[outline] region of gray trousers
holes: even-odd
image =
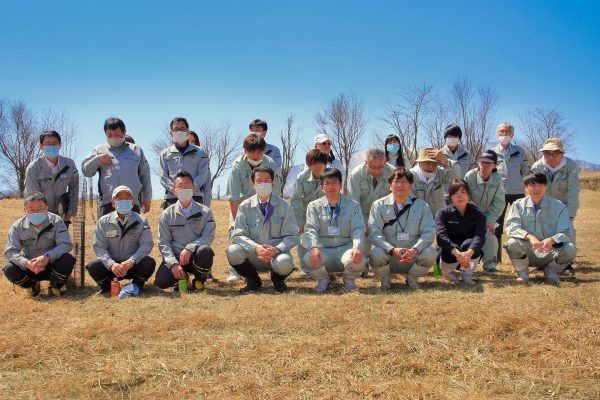
[[[418,276],[425,276],[434,263],[436,262],[437,252],[431,245],[419,252],[412,262],[401,262],[396,258],[387,254],[383,248],[379,247],[374,247],[369,256],[369,263],[371,267],[376,275],[378,270],[388,269],[386,268],[389,263],[389,273],[393,273],[408,274],[415,264],[420,267]]]
[[[312,265],[310,258],[310,251],[307,251],[303,258],[305,264],[308,268],[309,271],[319,269],[324,267],[328,273],[343,272],[345,276],[354,277],[360,276],[364,269],[366,264],[366,256],[363,251],[363,256],[361,262],[357,264],[353,264],[351,260],[351,251],[353,247],[353,243],[351,242],[338,247],[318,248],[321,252],[323,261],[321,265],[317,266]]]
[[[514,260],[519,260],[527,257],[529,261],[529,265],[538,268],[543,268],[553,261],[554,261],[558,264],[565,265],[570,264],[575,258],[577,250],[574,244],[570,243],[564,243],[557,247],[554,247],[545,257],[541,258],[538,257],[533,250],[532,245],[528,240],[512,238],[510,238],[504,246],[511,261]]]
[[[259,259],[255,252],[248,252],[239,245],[237,244],[231,244],[226,251],[226,254],[229,264],[233,266],[242,264],[247,260],[255,267],[258,272],[266,272],[273,271],[278,274],[284,276],[288,276],[294,270],[293,258],[289,252],[282,252],[277,255],[269,262],[265,262]]]

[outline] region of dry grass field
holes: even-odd
[[[586,190],[581,193],[582,206],[576,222],[579,250],[575,266],[577,276],[566,280],[558,287],[544,285],[540,274],[530,288],[517,284],[507,263],[497,275],[478,274],[479,283],[473,288],[453,287],[430,275],[419,292],[409,292],[399,277],[391,293],[381,294],[373,277],[359,281],[360,293],[344,293],[340,284],[332,294],[313,295],[312,282],[298,279],[296,273],[288,283],[292,290],[285,295],[275,294],[266,276],[267,287],[261,294],[237,295],[238,285],[212,283],[204,293],[182,295],[158,290],[149,285],[143,297],[121,300],[96,296],[91,280],[62,299],[26,299],[2,277],[0,289],[0,399],[27,398],[161,399],[166,398],[272,399],[295,398],[303,399],[366,398],[389,399],[600,399],[600,247],[596,240],[600,232],[600,193]],[[219,225],[216,252],[215,274],[222,282],[226,276],[226,202],[215,201],[214,209]],[[0,237],[5,238],[9,226],[20,214],[21,200],[0,200]],[[159,213],[157,201],[149,218],[155,229]],[[156,247],[152,255],[159,259]]]

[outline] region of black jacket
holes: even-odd
[[[446,252],[450,253],[454,248],[459,249],[462,243],[468,239],[473,239],[470,248],[477,254],[484,245],[486,232],[486,219],[484,214],[472,203],[468,203],[464,215],[460,214],[454,205],[448,205],[438,210],[435,216],[436,228],[436,240],[438,245]]]

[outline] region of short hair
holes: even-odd
[[[375,159],[386,158],[385,153],[382,149],[376,148],[371,148],[367,150],[366,155],[366,159],[373,158],[371,159]]]
[[[189,178],[192,183],[194,183],[194,180],[191,174],[188,172],[184,170],[180,171],[174,176],[173,182],[178,178]]]
[[[395,169],[394,169],[391,174],[388,180],[389,185],[390,184],[395,180],[399,180],[403,178],[407,178],[405,179],[411,184],[415,183],[414,182],[414,176],[412,172],[408,169],[404,167],[399,167]]]
[[[527,173],[526,173],[523,178],[523,182],[525,186],[533,184],[542,184],[546,186],[547,186],[548,182],[547,176],[542,172],[538,171],[531,171]]]
[[[53,130],[46,130],[40,135],[39,140],[41,145],[43,145],[44,139],[47,138],[56,138],[58,141],[60,145],[61,142],[61,137],[59,133]]]
[[[255,119],[249,123],[249,129],[251,130],[256,127],[261,127],[266,133],[268,130],[268,126],[266,121],[259,119]]]
[[[337,179],[340,183],[341,185],[342,181],[342,174],[337,168],[329,167],[324,170],[320,177],[320,185],[324,184],[325,179]]]
[[[125,134],[124,138],[126,142],[133,144],[135,144],[135,141],[133,137],[127,134]]]
[[[114,117],[110,117],[105,120],[104,125],[104,132],[105,132],[109,129],[113,130],[120,129],[124,134],[126,131],[126,127],[124,123],[121,119]]]
[[[505,127],[509,129],[512,135],[513,134],[514,136],[514,126],[507,122],[502,122],[497,126],[496,131],[497,132],[501,128]]]
[[[306,155],[306,166],[310,166],[317,163],[321,163],[327,165],[328,159],[327,154],[324,153],[317,149],[311,149]]]
[[[198,146],[200,145],[200,142],[199,137],[196,132],[192,131],[188,131],[188,134],[192,136],[193,137],[195,141],[195,145]]]
[[[24,200],[24,204],[25,208],[30,202],[38,201],[41,201],[47,205],[48,203],[46,198],[44,194],[40,192],[36,191],[31,193],[27,196],[26,196]]]
[[[253,152],[259,150],[264,152],[266,145],[265,140],[261,136],[254,133],[249,133],[244,140],[243,145],[243,150],[249,152]]]
[[[258,166],[253,169],[251,175],[251,181],[254,182],[255,180],[255,176],[257,172],[268,172],[270,176],[272,181],[274,181],[274,177],[275,177],[273,169],[267,166]]]
[[[463,179],[455,179],[450,182],[450,183],[448,187],[448,199],[451,204],[451,197],[455,194],[462,188],[466,191],[469,196],[470,199],[471,197],[471,191],[469,186],[467,182]]]
[[[185,125],[187,130],[188,128],[189,130],[189,124],[187,120],[185,118],[181,117],[175,117],[170,123],[170,129],[172,129],[174,124],[178,122],[183,122]]]

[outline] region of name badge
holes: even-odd
[[[409,234],[406,232],[398,232],[397,235],[397,240],[400,241],[404,241],[409,239]]]
[[[329,227],[328,228],[328,235],[331,236],[338,236],[340,235],[340,231],[339,227],[335,226],[331,226]]]
[[[118,234],[117,230],[110,230],[106,232],[106,237],[111,238],[115,238],[119,235]]]

